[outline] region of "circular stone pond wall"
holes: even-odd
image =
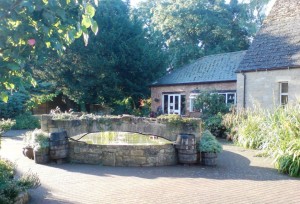
[[[69,158],[71,162],[76,163],[97,164],[101,164],[107,166],[158,166],[173,165],[177,164],[177,157],[175,148],[173,144],[169,141],[159,138],[152,136],[148,136],[142,135],[141,137],[147,138],[146,142],[142,139],[143,140],[138,140],[131,143],[131,139],[126,136],[122,135],[117,139],[106,139],[95,137],[95,134],[89,134],[84,137],[77,142],[75,141],[71,141],[69,146],[70,150]]]

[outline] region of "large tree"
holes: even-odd
[[[1,0],[0,3],[0,96],[0,100],[8,101],[8,92],[23,90],[28,83],[34,84],[36,83],[29,72],[30,68],[35,61],[39,61],[43,56],[46,49],[54,50],[60,53],[77,38],[83,35],[86,45],[88,40],[88,29],[91,28],[95,34],[99,28],[93,18],[95,11],[94,5],[98,5],[98,0]]]
[[[85,104],[103,104],[111,106],[124,99],[130,97],[136,102],[141,98],[148,96],[149,92],[148,86],[159,74],[165,67],[161,44],[148,38],[146,31],[142,27],[142,25],[135,15],[130,15],[129,4],[121,0],[112,0],[110,1],[100,1],[95,18],[100,28],[97,36],[91,36],[89,45],[85,47],[82,41],[77,41],[66,50],[65,55],[59,58],[52,58],[34,70],[36,75],[45,80],[51,80],[62,92],[77,103],[83,108]]]
[[[224,0],[146,0],[140,4],[137,10],[141,13],[140,18],[142,18],[145,26],[152,30],[161,32],[162,36],[161,40],[165,42],[165,49],[169,54],[169,60],[170,66],[177,67],[196,59],[202,56],[217,53],[244,50],[248,48],[251,38],[255,33],[260,21],[258,20],[263,17],[262,12],[263,7],[269,0],[259,1],[259,4],[253,1],[247,2],[241,2],[237,0],[232,0],[228,2]]]

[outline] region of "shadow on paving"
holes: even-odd
[[[27,204],[38,204],[42,202],[44,204],[53,204],[62,203],[67,204],[71,204],[73,203],[66,200],[56,198],[52,198],[52,197],[48,192],[48,190],[41,186],[36,189],[33,189],[29,190],[30,198],[29,203]]]
[[[182,165],[159,167],[110,167],[98,165],[74,164],[55,165],[55,164],[48,165],[54,168],[59,168],[66,171],[99,176],[105,176],[109,177],[111,176],[134,177],[138,177],[148,179],[152,179],[165,177],[170,178],[170,177],[177,178],[203,178],[210,179],[233,180],[247,180],[264,181],[287,180],[298,180],[279,173],[275,170],[277,169],[254,166],[250,166],[250,160],[247,158],[238,154],[224,150],[219,156],[216,167],[208,167],[200,165],[189,165],[191,166]]]
[[[265,181],[288,180],[300,180],[278,173],[276,169],[269,167],[253,166],[248,158],[236,152],[247,152],[249,151],[237,147],[230,143],[222,141],[223,146],[225,150],[219,155],[216,167],[208,167],[200,165],[196,165],[186,166],[182,165],[159,167],[111,167],[98,165],[76,164],[63,164],[59,165],[55,164],[42,165],[48,168],[55,168],[64,170],[70,172],[74,172],[89,175],[93,175],[101,177],[121,176],[124,177],[136,177],[148,179],[163,178],[198,178],[224,180],[244,180]],[[270,161],[264,158],[254,158],[262,163],[262,162],[266,162],[270,163]],[[22,140],[22,137],[13,137],[12,140]],[[249,158],[254,157],[251,154]]]

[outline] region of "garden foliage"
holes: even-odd
[[[94,6],[99,1],[89,0],[82,1],[74,0],[58,0],[54,1],[38,0],[25,1],[21,0],[0,0],[0,7],[0,60],[1,67],[0,72],[0,100],[7,102],[9,93],[6,91],[15,92],[24,90],[26,85],[32,84],[34,87],[36,83],[31,74],[30,69],[40,63],[45,59],[45,54],[49,51],[54,50],[61,54],[69,44],[82,35],[86,45],[89,38],[89,30],[96,34],[98,30],[97,24],[94,20],[95,10]]]
[[[14,179],[15,173],[15,165],[11,162],[2,158],[0,158],[0,203],[3,204],[11,204],[15,203],[15,201],[19,193],[23,192],[31,188],[36,188],[40,185],[40,181],[36,174],[30,173],[30,172],[23,175],[18,179]]]
[[[13,93],[15,94],[10,95],[9,99],[6,103],[0,100],[0,118],[13,118],[25,112],[26,108],[26,103],[29,98],[28,94],[19,92]]]
[[[1,137],[2,133],[6,132],[6,131],[10,130],[15,123],[15,121],[10,119],[4,120],[6,119],[1,119],[0,122],[0,146],[1,144]]]
[[[235,143],[247,148],[259,149],[262,150],[273,158],[276,167],[280,172],[287,173],[292,176],[300,176],[300,105],[298,104],[293,106],[279,107],[273,112],[257,108],[254,110],[248,110],[244,112],[225,115],[223,123],[228,129]]]
[[[207,129],[216,136],[217,136],[221,137],[225,131],[225,127],[222,124],[222,117],[224,114],[229,112],[230,106],[225,103],[225,101],[224,96],[214,92],[203,92],[197,96],[194,103],[194,108],[197,110],[201,112],[201,117],[203,120],[206,129]]]
[[[15,117],[15,122],[16,120],[15,126],[14,124],[13,129],[31,129],[40,128],[40,123],[38,119],[39,118],[33,117],[31,113],[26,112],[24,113],[19,115]]]
[[[210,131],[207,130],[203,132],[200,140],[198,145],[198,149],[200,152],[213,153],[220,153],[222,150],[222,146],[218,141],[214,135],[212,135]]]

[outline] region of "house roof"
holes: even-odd
[[[153,82],[150,86],[154,86],[175,85],[183,84],[206,83],[219,82],[232,81],[236,81],[236,76],[235,72],[245,53],[245,51],[240,51],[238,52],[226,53],[207,56],[201,58],[192,63],[177,69],[168,73],[157,81]]]
[[[239,66],[237,72],[256,71],[262,70],[283,69],[293,68],[297,67],[300,68],[300,1],[296,0],[277,0],[274,5],[269,15],[265,20],[260,30],[256,36],[253,42]]]

